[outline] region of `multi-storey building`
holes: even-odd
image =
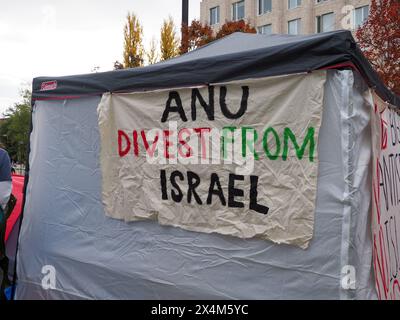
[[[349,29],[353,31],[364,22],[368,15],[369,11],[370,0],[202,0],[201,5],[200,21],[209,24],[215,32],[227,21],[244,20],[256,27],[258,32],[267,34],[274,33],[305,34],[309,34],[321,32],[326,32],[341,29]]]

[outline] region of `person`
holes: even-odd
[[[4,299],[5,295],[4,292],[6,288],[10,285],[8,277],[8,259],[6,255],[5,243],[5,239],[7,216],[7,205],[9,201],[11,194],[12,189],[11,166],[10,159],[7,151],[0,147],[0,270],[3,274],[2,276],[0,288],[0,300]]]

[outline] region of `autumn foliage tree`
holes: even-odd
[[[144,62],[144,51],[142,42],[143,36],[143,29],[140,22],[137,17],[134,13],[128,13],[126,23],[124,27],[124,41],[123,64],[125,68],[132,68],[142,66]]]
[[[212,28],[208,24],[203,24],[198,20],[193,20],[189,26],[183,25],[181,29],[182,35],[180,46],[179,41],[174,22],[171,16],[163,22],[160,34],[160,58],[157,51],[155,38],[151,42],[149,48],[145,53],[142,45],[143,29],[137,17],[133,14],[128,13],[127,20],[124,30],[124,61],[122,65],[118,60],[114,64],[114,70],[125,68],[129,68],[143,66],[145,56],[148,64],[154,64],[160,59],[163,61],[195,49],[235,32],[256,33],[256,29],[243,20],[237,21],[230,21],[221,26],[220,30],[215,34]]]
[[[157,49],[157,42],[155,38],[153,37],[150,43],[150,45],[148,50],[146,53],[147,62],[149,65],[157,63],[159,59],[159,55]]]
[[[235,32],[256,33],[256,29],[248,23],[243,20],[235,21],[228,21],[223,25],[221,27],[219,31],[214,35],[212,28],[206,24],[201,24],[201,22],[197,20],[193,20],[190,26],[182,26],[182,38],[180,50],[181,54],[193,50],[213,41],[224,37]]]
[[[235,32],[253,33],[257,32],[255,28],[248,23],[243,20],[238,20],[240,21],[228,21],[223,25],[222,25],[220,30],[218,31],[216,35],[216,39],[219,39],[224,37]]]
[[[369,16],[366,22],[357,30],[356,35],[361,48],[368,59],[381,78],[392,91],[400,95],[400,0],[372,0],[371,3]]]
[[[167,60],[176,56],[179,55],[179,41],[177,37],[175,25],[173,20],[171,16],[166,20],[164,20],[161,30],[160,39],[160,44],[161,60]]]
[[[190,26],[184,25],[182,27],[182,35],[180,51],[182,54],[195,49],[204,45],[214,40],[213,32],[210,26],[206,24],[204,26],[201,22],[197,20],[193,20]]]

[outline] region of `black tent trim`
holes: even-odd
[[[348,66],[359,71],[369,86],[385,101],[400,108],[400,97],[391,92],[382,82],[365,57],[356,43],[350,31],[343,30],[326,33],[303,36],[246,34],[236,33],[174,59],[144,67],[111,71],[107,72],[59,77],[39,77],[34,79],[32,100],[48,100],[76,98],[93,95],[100,95],[106,92],[122,92],[141,91],[203,85],[252,78],[309,72],[334,66]]]

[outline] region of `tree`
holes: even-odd
[[[235,32],[253,33],[257,32],[255,28],[253,27],[248,23],[243,20],[238,20],[240,21],[229,21],[225,22],[225,24],[221,26],[221,29],[217,32],[216,36],[216,40],[224,37]]]
[[[144,51],[142,43],[143,33],[143,29],[140,22],[137,17],[134,13],[128,13],[126,23],[124,27],[124,51],[123,55],[125,68],[132,68],[142,66],[144,61],[143,59],[144,55]]]
[[[243,20],[237,21],[230,21],[225,23],[217,33],[214,37],[212,28],[206,24],[201,24],[201,22],[197,20],[193,20],[190,26],[182,25],[182,38],[180,50],[181,54],[182,54],[200,47],[213,41],[224,37],[230,34],[235,32],[256,33],[256,29],[249,24]]]
[[[124,67],[122,63],[117,60],[114,62],[114,70],[117,70],[124,69]]]
[[[9,154],[11,159],[20,163],[25,163],[27,154],[26,153],[29,141],[31,107],[30,103],[31,97],[31,92],[28,88],[21,91],[22,101],[15,104],[5,112],[5,117],[0,126],[0,140]]]
[[[159,55],[157,51],[157,42],[154,37],[153,37],[150,43],[150,45],[149,49],[146,53],[146,55],[147,61],[149,65],[157,63],[159,59]]]
[[[371,3],[369,16],[365,23],[357,30],[356,35],[359,44],[365,55],[386,85],[396,93],[400,95],[400,0],[372,0]]]
[[[200,21],[196,20],[193,20],[190,26],[184,25],[182,27],[182,36],[180,49],[180,53],[182,54],[195,49],[209,43],[214,40],[213,32],[210,26],[206,24],[202,25]]]
[[[160,46],[161,56],[161,60],[166,60],[174,57],[179,54],[179,41],[176,34],[175,25],[173,20],[171,16],[166,20],[164,20],[163,25],[161,29],[161,41]]]

